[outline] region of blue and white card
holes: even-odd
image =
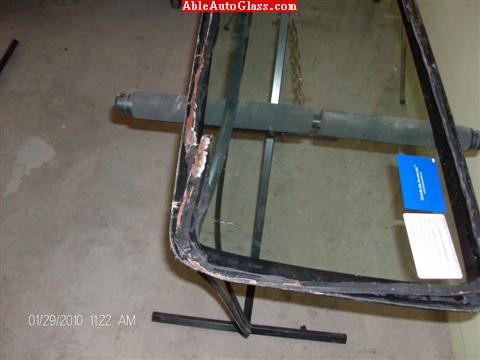
[[[446,213],[447,210],[442,188],[439,170],[435,158],[398,154],[397,159],[404,204],[404,209],[440,213]]]

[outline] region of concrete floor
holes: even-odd
[[[347,346],[251,336],[247,341],[238,335],[156,324],[149,321],[152,310],[227,319],[198,276],[172,258],[168,245],[168,222],[180,127],[134,120],[114,114],[111,107],[114,93],[139,89],[173,93],[184,93],[188,81],[197,16],[172,11],[166,0],[110,1],[4,1],[0,2],[0,49],[5,49],[11,38],[16,37],[21,43],[0,78],[1,160],[1,315],[0,357],[7,359],[145,358],[340,358],[398,359],[453,358],[449,333],[444,313],[363,304],[263,289],[259,290],[254,310],[254,322],[289,326],[307,325],[311,329],[347,332],[349,337]],[[84,322],[82,326],[29,326],[30,314],[82,314]],[[91,315],[111,315],[110,327],[94,326]],[[119,326],[121,315],[135,316],[135,326]]]

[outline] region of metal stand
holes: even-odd
[[[238,332],[247,337],[251,334],[260,335],[307,340],[345,344],[347,339],[346,334],[307,330],[304,325],[299,329],[253,324],[251,322],[255,290],[255,286],[251,285],[247,286],[244,308],[242,309],[231,283],[225,281],[225,287],[221,286],[218,280],[205,274],[199,273],[212,287],[225,305],[229,314],[234,321],[232,322],[220,320],[157,312],[153,312],[152,321],[157,322],[215,330]],[[259,258],[260,254],[266,208],[270,173],[275,139],[274,134],[269,134],[265,137],[263,160],[260,177],[251,251],[251,258]],[[279,29],[271,99],[271,104],[278,104],[280,93],[288,30],[288,13],[282,13]],[[221,209],[226,160],[222,165],[216,164],[216,168],[221,167],[221,172],[218,179],[215,207],[215,247],[220,251],[222,247],[221,240]],[[240,51],[237,57],[244,57]]]

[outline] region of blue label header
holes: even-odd
[[[412,210],[424,211],[442,213],[446,213],[446,205],[441,184],[439,171],[436,160],[433,158],[400,154],[397,154],[397,161],[400,175],[400,179],[404,204],[405,209]]]

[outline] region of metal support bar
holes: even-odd
[[[240,332],[243,336],[248,337],[251,333],[251,325],[249,319],[247,319],[241,307],[235,294],[232,286],[228,282],[227,290],[220,286],[216,280],[210,276],[203,273],[199,273],[201,277],[205,279],[212,287],[219,296],[228,309],[230,314],[233,318]]]
[[[221,215],[223,192],[225,176],[226,162],[225,162],[218,182],[217,187],[215,206],[214,225],[214,234],[215,248],[220,251],[222,250],[221,229]],[[236,304],[236,308],[238,308],[242,311],[239,304],[235,291],[231,283],[225,280],[225,285],[228,292],[230,296]],[[251,319],[249,317],[245,316],[245,317],[249,323]],[[244,322],[243,316],[239,315],[242,317],[240,321]]]
[[[249,34],[250,16],[252,15],[248,13],[240,13],[237,27],[235,48],[233,53],[232,66],[228,83],[227,96],[221,126],[215,148],[215,152],[210,165],[210,174],[208,180],[209,188],[214,189],[218,181],[225,162],[228,151],[231,135],[233,131],[235,118],[237,112],[238,98],[243,71]]]
[[[257,202],[254,227],[252,247],[251,248],[251,258],[259,258],[263,233],[267,199],[268,195],[269,181],[272,162],[275,139],[273,135],[267,135],[264,145],[264,150],[262,167],[260,175],[260,179]]]
[[[299,329],[252,324],[251,326],[252,334],[259,335],[306,340],[345,344],[347,340],[347,336],[345,334],[329,332],[307,330],[303,327]],[[157,312],[153,312],[152,317],[152,321],[156,322],[215,330],[234,332],[238,331],[234,323],[228,321],[172,314]]]
[[[271,98],[270,102],[273,104],[278,104],[280,95],[281,86],[283,70],[287,42],[288,28],[289,13],[283,12],[281,15],[278,35],[276,56],[273,82],[272,87]]]
[[[251,257],[257,259],[260,257],[261,245],[263,234],[269,183],[270,173],[273,156],[273,154],[275,139],[273,135],[267,135],[264,145],[264,151],[258,193],[256,208],[253,236],[251,250]],[[255,296],[255,286],[249,285],[247,288],[244,307],[244,312],[248,320],[251,320],[252,316],[254,296]]]
[[[217,186],[216,195],[215,211],[214,220],[214,233],[215,249],[222,251],[221,232],[221,209],[223,194],[223,190],[225,174],[225,168],[226,164],[224,164]]]
[[[251,257],[257,260],[260,256],[260,252],[264,226],[270,174],[275,138],[274,134],[270,133],[265,137],[263,158],[256,208],[254,227],[251,250]],[[283,73],[283,69],[287,42],[289,17],[289,13],[282,13],[279,26],[275,64],[270,104],[278,104],[279,100]],[[255,286],[249,284],[246,291],[244,307],[244,312],[247,318],[251,322],[255,292]],[[289,121],[295,121],[293,118]]]

